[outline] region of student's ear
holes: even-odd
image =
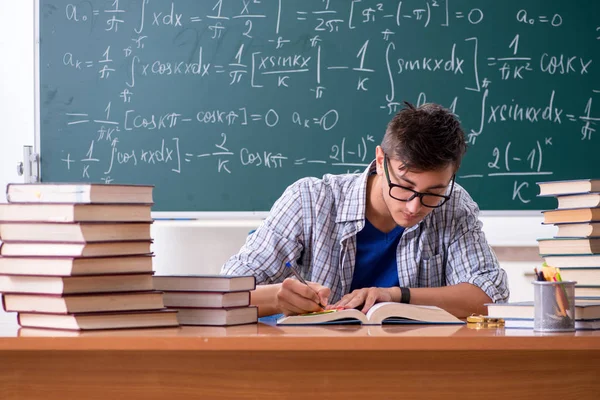
[[[384,159],[385,155],[381,146],[377,146],[376,149],[376,170],[378,175],[383,175],[384,171],[384,165],[383,167]]]

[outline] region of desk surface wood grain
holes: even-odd
[[[229,327],[194,327],[188,326],[176,328],[99,331],[80,332],[24,328],[9,326],[0,327],[0,351],[39,350],[70,350],[110,350],[173,351],[178,350],[221,351],[225,350],[238,351],[316,351],[431,350],[600,350],[600,331],[579,331],[571,333],[542,334],[529,330],[495,328],[487,329],[474,329],[466,325],[399,325],[377,326],[343,325],[317,326],[274,326],[261,323]]]
[[[0,398],[4,400],[45,399],[190,399],[303,399],[314,395],[328,399],[378,399],[399,398],[422,399],[478,399],[485,398],[540,399],[597,399],[600,387],[597,375],[600,362],[600,331],[542,335],[529,330],[473,329],[466,326],[373,326],[281,327],[259,324],[224,328],[194,327],[96,332],[73,332],[18,328],[11,325],[0,327]]]

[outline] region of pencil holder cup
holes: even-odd
[[[561,281],[557,282],[539,281],[534,281],[534,330],[545,332],[566,332],[575,330],[575,306],[574,295],[575,281]]]

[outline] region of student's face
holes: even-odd
[[[416,197],[409,201],[399,201],[393,197],[405,199],[411,196],[412,192],[398,188],[394,188],[391,196],[388,182],[422,193],[438,195],[445,195],[447,189],[450,185],[454,172],[453,164],[442,169],[433,171],[421,171],[401,170],[402,162],[387,157],[387,163],[382,149],[377,147],[377,172],[381,179],[382,195],[390,215],[397,225],[407,228],[417,224],[425,218],[434,208],[427,207],[422,204],[420,198]],[[444,199],[440,197],[428,196],[424,200],[427,204],[434,205]],[[387,177],[385,171],[386,163],[388,172]]]

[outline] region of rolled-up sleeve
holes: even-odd
[[[482,223],[479,219],[479,209],[475,202],[464,192],[460,199],[461,207],[457,207],[453,219],[455,223],[453,231],[453,237],[448,248],[448,262],[446,274],[449,284],[470,283],[480,288],[490,297],[493,302],[508,302],[509,294],[506,272],[500,266],[496,256],[488,243],[482,230]]]

